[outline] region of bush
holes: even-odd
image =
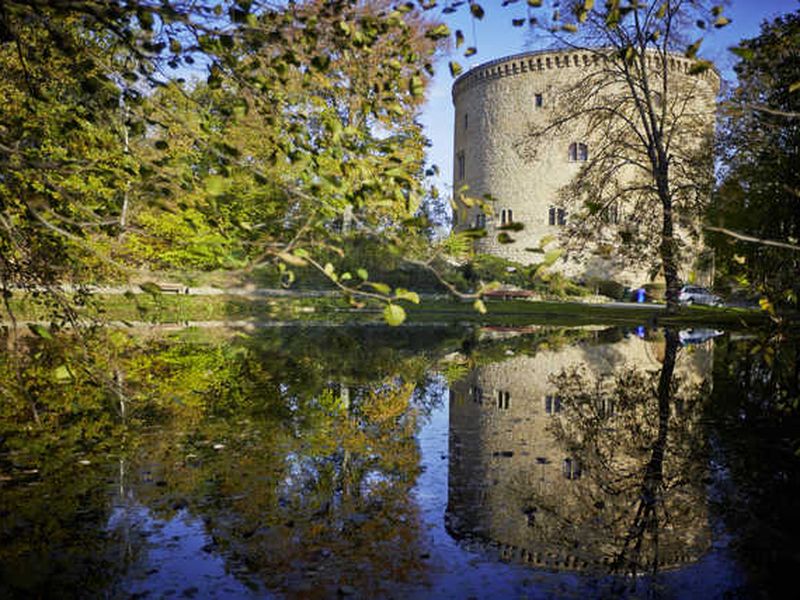
[[[598,294],[617,300],[621,300],[624,298],[626,290],[623,285],[613,280],[601,280],[597,282],[596,287]]]
[[[664,300],[666,295],[666,287],[665,283],[651,283],[646,284],[642,286],[646,293],[648,298],[655,300]]]

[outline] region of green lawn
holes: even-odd
[[[768,320],[765,314],[758,310],[693,306],[682,307],[677,314],[669,315],[658,305],[604,306],[571,302],[508,300],[486,300],[488,312],[482,315],[473,309],[471,303],[452,300],[424,298],[419,305],[402,303],[408,313],[406,324],[443,323],[466,323],[479,325],[518,326],[543,324],[550,325],[626,324],[631,325],[677,325],[728,328],[763,325]],[[373,323],[381,321],[382,305],[374,304],[359,310],[351,308],[340,297],[312,297],[302,296],[249,299],[238,296],[187,296],[167,293],[154,296],[148,294],[93,296],[87,306],[78,308],[80,314],[116,321],[159,323],[176,323],[188,321],[213,321],[236,320],[342,323]],[[11,303],[17,318],[23,320],[51,320],[60,312],[44,300],[27,297],[13,297]]]

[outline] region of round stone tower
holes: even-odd
[[[558,237],[577,215],[576,206],[564,201],[563,190],[596,155],[604,142],[603,132],[588,127],[585,120],[571,113],[576,93],[579,97],[584,81],[596,86],[603,73],[612,71],[614,65],[599,51],[564,50],[527,52],[491,61],[466,71],[453,83],[452,96],[455,108],[453,189],[457,208],[454,212],[454,230],[485,230],[486,235],[475,241],[476,250],[525,264],[541,262],[544,253],[556,247]],[[560,258],[553,268],[574,278],[612,279],[630,285],[646,283],[650,265],[640,267],[629,259],[622,260],[613,249],[619,238],[617,232],[639,210],[627,205],[625,196],[608,208],[607,223],[597,229],[597,236],[607,239],[602,252],[569,261]],[[712,129],[719,77],[713,70],[691,75],[692,61],[677,55],[668,57],[669,85],[691,90],[686,110],[695,118],[688,138],[693,142]],[[460,195],[478,199],[490,197],[488,215],[478,205],[459,200]],[[681,265],[683,279],[689,281],[688,270],[696,268],[692,259]],[[659,57],[649,55],[650,67],[658,73]],[[695,242],[688,255],[696,258],[702,248]],[[564,123],[541,135],[556,120]],[[630,179],[633,175],[622,168],[621,177]],[[607,89],[621,88],[622,84],[616,80]],[[652,205],[654,219],[660,207]],[[535,140],[530,132],[541,132]]]

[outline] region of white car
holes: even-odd
[[[688,305],[695,304],[700,304],[714,306],[718,306],[722,304],[722,299],[705,288],[697,286],[688,285],[681,288],[678,299],[679,303]]]

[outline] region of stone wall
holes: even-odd
[[[588,52],[559,51],[525,53],[493,61],[474,68],[456,79],[452,91],[455,113],[454,144],[454,194],[467,187],[466,195],[479,198],[486,194],[492,196],[493,215],[485,216],[487,236],[476,242],[476,250],[527,264],[540,262],[543,238],[557,237],[564,227],[549,224],[549,209],[559,205],[559,190],[571,181],[583,163],[569,159],[570,143],[586,143],[590,154],[600,141],[581,132],[581,123],[576,120],[548,138],[547,143],[537,143],[534,159],[524,150],[530,130],[546,126],[556,115],[563,116],[570,108],[563,105],[566,91],[573,93],[582,81],[607,67],[599,54]],[[611,278],[630,285],[640,285],[649,279],[646,268],[638,268],[629,261],[616,261],[611,257],[583,256],[577,263],[560,260],[555,269],[577,278]],[[696,76],[687,74],[692,61],[676,56],[670,58],[670,74],[675,81],[690,82],[697,90],[692,106],[711,127],[714,121],[714,99],[720,81],[713,70]],[[479,226],[479,208],[460,205],[455,225],[457,231]],[[513,211],[513,221],[524,226],[522,231],[507,231],[515,243],[505,244],[498,242],[503,211]],[[614,240],[616,231],[610,228],[597,234]],[[686,280],[691,265],[687,263],[682,271]],[[624,226],[624,220],[614,227]]]

